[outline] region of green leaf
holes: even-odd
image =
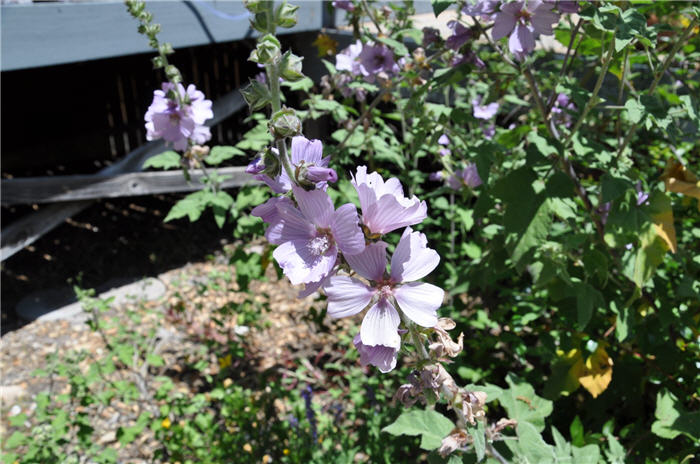
[[[554,450],[556,462],[565,462],[571,459],[571,445],[561,434],[553,425],[551,430],[555,445],[555,449]]]
[[[146,356],[146,361],[151,365],[155,367],[159,367],[165,365],[165,363],[164,359],[160,356],[154,353],[148,353]]]
[[[510,387],[508,390],[504,390],[499,399],[502,405],[506,409],[509,418],[517,420],[519,424],[527,422],[533,425],[537,431],[543,431],[545,425],[544,418],[550,415],[553,407],[552,402],[536,395],[534,389],[531,385],[518,380],[510,373],[506,380]]]
[[[570,425],[570,432],[572,439],[572,443],[576,446],[583,446],[585,443],[584,429],[580,417],[577,415],[574,419]]]
[[[425,450],[432,450],[440,447],[442,440],[454,427],[453,422],[441,414],[433,410],[412,410],[414,411],[405,412],[400,415],[395,422],[383,428],[382,431],[397,436],[402,435],[421,436],[421,442],[420,447]]]
[[[600,451],[598,446],[594,444],[590,444],[583,447],[572,447],[573,460],[573,464],[597,464],[599,460],[600,456]]]
[[[687,436],[692,439],[696,440],[700,440],[700,411],[690,412],[685,411],[677,397],[672,393],[667,390],[662,390],[657,393],[657,398],[655,414],[656,420],[652,425],[651,429],[653,433],[660,437],[668,439],[673,439],[682,434]]]
[[[175,219],[179,219],[188,216],[191,223],[197,221],[206,207],[207,203],[205,199],[206,192],[202,191],[190,194],[177,202],[169,212],[163,222],[168,222]]]
[[[408,49],[403,43],[391,38],[387,37],[377,37],[378,41],[383,43],[393,49],[397,56],[404,56],[409,54]]]
[[[667,245],[657,233],[652,223],[647,225],[647,229],[640,234],[640,246],[637,251],[634,263],[632,279],[639,288],[642,288],[647,281],[653,276],[658,266],[663,262],[667,249]]]
[[[552,221],[552,212],[549,201],[543,201],[533,216],[531,220],[525,229],[521,234],[511,255],[513,260],[520,269],[524,268],[524,263],[521,262],[528,251],[544,243],[548,235]]]
[[[180,168],[180,154],[174,151],[170,150],[151,157],[146,160],[143,165],[143,169],[152,168],[167,170],[167,169]]]
[[[516,430],[518,437],[517,446],[513,452],[525,458],[525,462],[543,464],[555,462],[555,454],[553,448],[544,441],[536,427],[529,423],[526,422],[522,423],[518,423]]]
[[[626,453],[625,449],[619,442],[615,436],[608,432],[605,435],[608,445],[608,451],[605,452],[607,459],[610,464],[623,464],[627,461]]]
[[[25,443],[27,438],[25,435],[18,431],[14,431],[9,438],[5,439],[4,445],[4,449],[13,449]]]
[[[441,13],[451,6],[452,2],[448,0],[431,0],[431,3],[433,11],[436,17],[440,15],[440,13]]]
[[[468,433],[471,435],[473,442],[474,450],[477,457],[477,461],[481,461],[484,457],[486,448],[485,435],[485,427],[483,421],[477,421],[477,426],[473,427],[468,425],[467,428]]]
[[[634,188],[634,186],[626,179],[614,177],[606,173],[601,177],[602,189],[602,197],[601,201],[604,203],[616,200],[626,193],[626,191]]]
[[[590,284],[581,282],[576,284],[577,306],[577,318],[578,328],[581,330],[585,329],[591,318],[594,309],[604,306],[605,301],[601,293]]]
[[[226,160],[233,158],[235,156],[245,155],[245,152],[235,147],[231,146],[214,146],[211,150],[209,154],[204,160],[207,164],[212,165],[217,165],[221,163]]]
[[[638,125],[646,116],[646,112],[644,107],[637,99],[631,98],[627,100],[624,106],[627,112],[627,115],[630,121]]]

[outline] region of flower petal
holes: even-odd
[[[369,207],[367,211],[363,211],[363,222],[372,233],[380,234],[384,234],[403,227],[420,223],[427,217],[427,204],[416,197],[409,201],[410,206],[402,205],[396,197],[389,194],[382,196],[379,200]]]
[[[301,161],[305,161],[307,165],[311,163],[317,164],[322,160],[322,151],[323,149],[321,141],[316,139],[309,140],[302,136],[297,136],[292,138],[291,153],[292,163],[297,166]]]
[[[504,5],[503,10],[495,15],[495,21],[491,32],[493,40],[498,40],[510,34],[516,24],[516,16],[504,8],[510,5],[515,5],[513,3]]]
[[[353,270],[355,270],[361,276],[369,280],[379,281],[383,279],[387,264],[386,251],[387,243],[380,241],[367,245],[363,252],[356,255],[345,255],[346,260]]]
[[[366,314],[363,320],[360,333],[362,344],[370,346],[381,345],[398,349],[400,346],[400,337],[398,333],[398,327],[400,323],[400,317],[394,306],[382,297]]]
[[[293,186],[293,192],[302,213],[308,220],[318,227],[323,228],[329,228],[330,226],[334,211],[332,200],[326,192],[322,190],[317,190],[307,191],[299,187]]]
[[[363,344],[361,340],[361,336],[359,333],[353,338],[353,343],[360,354],[360,361],[363,366],[370,364],[376,366],[381,372],[385,373],[394,369],[396,365],[398,349],[381,345],[369,346]]]
[[[344,255],[355,255],[361,252],[365,249],[365,239],[362,231],[358,224],[359,220],[356,207],[351,203],[347,203],[338,208],[333,215],[331,226],[331,230],[334,238],[339,248]]]
[[[440,257],[436,251],[427,247],[427,240],[424,234],[414,231],[408,226],[404,232],[394,252],[391,262],[391,277],[394,282],[410,282],[423,278],[435,269],[439,263]]]
[[[315,236],[315,227],[302,214],[298,209],[293,206],[291,202],[277,202],[277,208],[280,220],[282,226],[276,234],[276,238],[280,243],[295,240],[307,240]]]
[[[416,323],[424,327],[434,327],[437,323],[437,310],[442,304],[444,295],[444,291],[440,288],[432,284],[415,282],[411,282],[394,289],[394,295],[400,308],[406,316]]]
[[[365,309],[370,302],[375,291],[356,279],[346,276],[335,276],[330,278],[324,289],[328,300],[328,306],[327,310],[329,315],[334,318],[341,318],[354,315]]]
[[[319,256],[313,254],[309,248],[309,241],[308,240],[299,240],[289,241],[282,244],[273,252],[273,257],[275,258],[285,274],[293,285],[304,283],[316,282],[322,279],[330,273],[335,265],[337,254],[337,250],[335,246],[331,247],[326,254]]]

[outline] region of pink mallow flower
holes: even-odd
[[[540,35],[553,35],[552,24],[559,22],[559,14],[553,11],[553,5],[539,0],[529,0],[527,1],[518,1],[507,3],[501,6],[500,12],[496,13],[492,33],[493,40],[498,40],[509,35],[509,49],[520,61],[534,50],[536,38]]]
[[[447,182],[450,187],[455,190],[460,190],[465,185],[471,188],[475,188],[483,184],[478,172],[476,164],[469,164],[464,169],[460,169],[454,172],[454,174],[448,178]]]
[[[281,244],[272,254],[292,284],[319,282],[331,273],[336,263],[337,255],[339,250],[347,257],[362,252],[365,247],[364,235],[358,224],[359,219],[356,208],[352,203],[344,204],[335,211],[331,199],[324,190],[307,191],[294,185],[292,189],[298,204],[298,209],[289,203],[277,202],[276,207],[278,216],[277,221],[268,230],[268,239],[272,244]]]
[[[323,149],[321,141],[316,139],[310,140],[302,136],[297,136],[292,138],[291,149],[291,160],[292,168],[297,172],[304,172],[306,180],[315,183],[316,188],[323,189],[328,181],[333,182],[337,180],[337,175],[335,171],[328,167],[330,157],[323,158],[322,151]],[[279,175],[273,179],[265,174],[260,173],[264,167],[260,167],[261,161],[256,158],[248,167],[246,172],[255,173],[254,178],[265,183],[276,193],[285,193],[289,191],[293,183],[290,179],[285,169],[281,170]],[[277,150],[273,148],[273,153],[278,154]]]
[[[391,271],[387,276],[386,269],[386,243],[380,241],[368,245],[362,253],[345,257],[347,262],[357,274],[369,281],[369,286],[355,278],[347,276],[332,276],[324,288],[328,301],[328,314],[335,319],[358,314],[374,300],[375,302],[365,315],[361,326],[360,335],[362,344],[367,347],[382,347],[396,349],[400,348],[400,336],[398,330],[401,320],[395,304],[408,319],[423,327],[434,327],[437,323],[437,310],[442,304],[445,291],[434,285],[416,281],[423,278],[435,269],[439,263],[440,258],[437,252],[427,247],[427,240],[424,234],[412,231],[408,226],[402,236],[391,259]]]
[[[204,144],[211,138],[210,129],[204,125],[206,120],[213,118],[212,101],[205,98],[204,94],[191,83],[186,90],[180,82],[176,85],[167,82],[162,84],[162,90],[154,90],[154,98],[145,115],[147,134],[147,140],[163,139],[173,146],[175,150],[184,151],[188,148],[190,141],[195,144]]]
[[[427,206],[425,201],[420,201],[415,195],[410,199],[405,197],[400,182],[397,178],[390,178],[385,182],[379,174],[375,172],[368,174],[366,166],[359,166],[355,175],[352,179],[352,183],[356,189],[358,194],[362,212],[362,222],[371,234],[382,235],[402,227],[421,223],[427,216]]]
[[[354,75],[360,75],[361,73],[360,62],[359,57],[363,49],[362,41],[358,40],[353,44],[352,44],[336,55],[336,71],[347,71]]]
[[[359,352],[360,354],[360,361],[363,366],[370,364],[376,366],[381,372],[386,373],[392,370],[396,367],[397,361],[398,348],[380,345],[368,346],[362,343],[360,332],[353,338],[353,343]]]
[[[495,116],[498,110],[499,106],[499,102],[493,102],[485,105],[481,105],[481,98],[477,98],[472,100],[473,110],[473,116],[478,119],[488,120]]]

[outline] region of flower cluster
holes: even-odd
[[[211,138],[210,129],[203,124],[209,119],[213,118],[212,101],[205,98],[204,94],[191,84],[185,89],[183,85],[167,82],[162,84],[161,90],[154,91],[154,98],[145,115],[147,134],[147,140],[155,140],[161,138],[173,146],[174,150],[185,151],[193,144],[201,145],[205,143]]]
[[[578,11],[578,2],[572,0],[568,1],[542,0],[522,0],[510,2],[500,2],[496,0],[479,0],[474,3],[469,3],[461,10],[464,14],[479,18],[486,21],[493,20],[494,22],[491,34],[494,41],[509,36],[508,46],[511,52],[518,60],[522,60],[535,49],[535,40],[541,35],[553,35],[552,26],[560,20],[560,13],[572,13]]]
[[[386,372],[394,368],[404,329],[399,329],[403,320],[407,328],[413,323],[429,329],[437,324],[437,310],[442,304],[444,291],[437,286],[419,281],[435,269],[441,260],[438,253],[428,247],[426,237],[409,226],[421,223],[427,216],[427,204],[415,196],[407,197],[397,178],[385,179],[376,172],[368,173],[365,166],[359,166],[351,179],[359,198],[361,214],[351,202],[336,208],[326,190],[327,182],[337,180],[335,172],[328,168],[327,158],[322,158],[322,142],[298,136],[292,139],[291,160],[296,173],[305,169],[311,173],[314,166],[326,173],[332,172],[333,176],[311,177],[316,183],[301,184],[302,176],[292,179],[283,171],[274,179],[258,171],[260,160],[254,161],[249,169],[257,178],[264,181],[277,193],[291,192],[293,196],[274,197],[254,209],[252,214],[261,218],[268,224],[266,236],[270,243],[278,245],[272,255],[292,284],[305,284],[302,296],[320,290],[324,291],[328,299],[328,312],[331,317],[340,318],[355,315],[368,308],[354,343],[360,353],[362,365],[371,364]],[[381,239],[384,235],[401,228],[405,228],[390,260],[391,266],[387,272],[387,243]]]
[[[396,61],[392,49],[381,43],[377,44],[371,42],[363,44],[359,39],[357,41],[336,55],[336,69],[339,71],[344,71],[353,76],[361,76],[368,82],[375,82],[377,77],[384,79],[391,77],[399,72],[399,67]]]

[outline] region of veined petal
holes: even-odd
[[[504,5],[502,11],[496,14],[494,24],[491,32],[493,40],[498,40],[509,35],[516,25],[516,18],[515,14],[505,10],[505,7],[515,4],[511,3],[508,4]]]
[[[269,223],[278,222],[281,218],[278,212],[277,206],[285,204],[294,207],[290,199],[286,197],[274,197],[269,199],[264,203],[255,207],[251,212],[251,215],[259,217],[265,222]]]
[[[302,161],[304,161],[308,164],[312,163],[317,164],[322,160],[322,149],[323,149],[321,141],[316,139],[309,140],[302,136],[297,136],[292,138],[291,149],[292,164],[297,165]]]
[[[381,345],[398,349],[400,346],[400,337],[398,333],[398,327],[400,323],[400,317],[394,306],[382,297],[366,314],[363,320],[360,333],[362,344],[370,346]]]
[[[361,276],[369,280],[377,281],[382,279],[385,271],[387,262],[386,251],[387,243],[380,241],[367,245],[362,253],[355,255],[345,255],[346,260],[353,270],[354,270]]]
[[[331,227],[332,234],[342,253],[347,256],[351,255],[355,255],[361,252],[365,249],[365,242],[364,235],[358,224],[359,219],[355,205],[348,203],[341,206],[334,212]]]
[[[394,252],[391,262],[391,277],[394,282],[410,282],[423,278],[435,269],[439,263],[440,257],[436,251],[427,247],[427,240],[424,234],[414,231],[408,226],[404,232]]]
[[[394,295],[400,308],[406,316],[416,323],[424,327],[434,327],[437,323],[437,310],[442,304],[444,295],[444,291],[440,288],[432,284],[416,282],[412,282],[394,289]]]
[[[299,187],[294,186],[293,191],[301,211],[304,216],[316,226],[322,228],[328,228],[330,227],[334,211],[332,200],[326,192],[322,190],[317,190],[307,191]]]
[[[337,250],[334,245],[325,255],[314,255],[310,249],[308,240],[296,240],[283,243],[273,252],[273,257],[275,258],[285,274],[293,285],[304,283],[316,282],[322,279],[331,272],[335,264],[337,255]]]
[[[533,30],[532,26],[526,26],[518,23],[515,28],[509,39],[509,49],[514,54],[529,54],[534,50],[535,42]]]
[[[363,211],[363,222],[372,233],[384,234],[405,226],[417,224],[423,221],[427,216],[427,206],[425,202],[414,198],[410,206],[402,205],[396,197],[389,194],[385,194],[379,200],[369,207],[367,211]]]
[[[534,31],[536,34],[547,35],[553,35],[552,25],[558,22],[560,18],[559,14],[553,11],[552,10],[552,4],[542,3],[534,8],[531,22],[534,27]]]
[[[307,240],[311,238],[315,235],[315,227],[301,213],[298,209],[293,206],[290,202],[286,203],[278,202],[277,209],[282,227],[278,232],[278,239],[282,242],[297,240]]]
[[[328,301],[328,314],[334,318],[339,318],[351,316],[360,312],[369,304],[373,296],[376,291],[370,288],[358,280],[347,276],[334,276],[329,279],[328,283],[324,288]]]
[[[370,364],[376,366],[381,372],[385,373],[394,369],[396,365],[398,349],[381,345],[369,346],[363,344],[361,340],[361,336],[359,333],[353,338],[353,343],[360,354],[360,361],[363,366]]]

